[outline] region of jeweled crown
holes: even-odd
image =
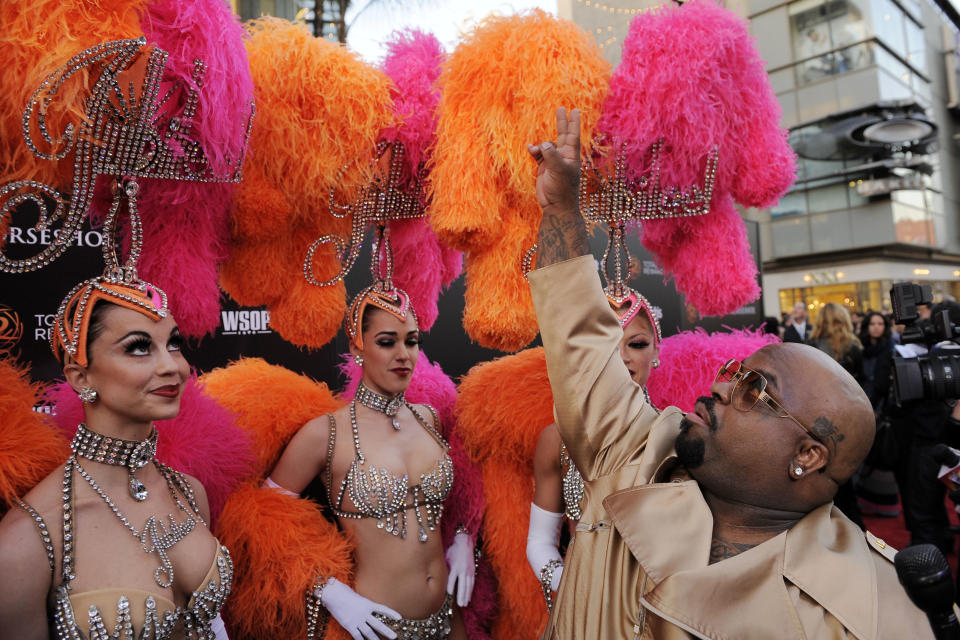
[[[0,252],[0,270],[13,273],[37,270],[57,259],[68,248],[92,202],[98,176],[112,176],[123,181],[123,188],[114,190],[114,209],[126,198],[133,210],[139,190],[136,178],[156,178],[208,182],[239,182],[254,111],[252,102],[244,143],[236,158],[226,158],[216,166],[206,157],[200,142],[192,136],[193,121],[200,98],[206,66],[202,60],[195,60],[190,86],[164,80],[167,53],[140,38],[101,43],[78,54],[46,78],[34,92],[23,114],[23,134],[27,147],[41,159],[58,160],[74,153],[72,192],[68,199],[51,186],[27,179],[0,186],[0,218],[10,216],[16,207],[31,200],[40,210],[36,228],[44,229],[57,222],[63,222],[56,240],[32,258],[12,259]],[[45,115],[64,83],[88,67],[92,86],[80,122],[67,124],[61,136],[55,138],[48,129]],[[36,132],[51,149],[49,153],[39,150],[33,137]],[[51,213],[47,200],[56,204]]]

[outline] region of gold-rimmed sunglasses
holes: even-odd
[[[735,359],[730,359],[719,369],[714,382],[733,383],[733,387],[730,392],[730,403],[736,409],[743,412],[748,412],[755,408],[761,402],[774,412],[777,417],[790,419],[817,441],[823,443],[822,439],[808,427],[788,412],[784,408],[778,401],[765,391],[768,382],[762,374],[747,367]]]

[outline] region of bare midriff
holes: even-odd
[[[392,535],[377,527],[377,519],[348,520],[341,519],[344,528],[351,532],[356,545],[356,591],[363,596],[393,609],[408,619],[426,618],[440,608],[444,600],[448,571],[444,555],[440,530],[428,531],[427,542],[419,542],[416,520],[410,509],[407,515],[407,534],[405,538]]]

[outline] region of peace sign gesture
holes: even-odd
[[[589,253],[589,245],[584,221],[579,211],[580,145],[580,111],[572,108],[568,118],[565,108],[561,107],[556,111],[557,142],[543,142],[538,145],[528,145],[528,151],[538,164],[536,191],[538,202],[544,212],[539,232],[536,262],[538,267],[544,266]]]
[[[559,107],[556,113],[557,137],[556,143],[547,141],[536,145],[528,145],[528,151],[538,164],[536,191],[538,202],[545,211],[550,208],[562,207],[576,211],[578,207],[578,192],[580,165],[580,113],[578,109],[572,109],[568,117],[565,108]]]

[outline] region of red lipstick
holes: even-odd
[[[164,397],[173,398],[178,396],[180,392],[180,385],[166,385],[153,390],[151,393],[157,395]]]

